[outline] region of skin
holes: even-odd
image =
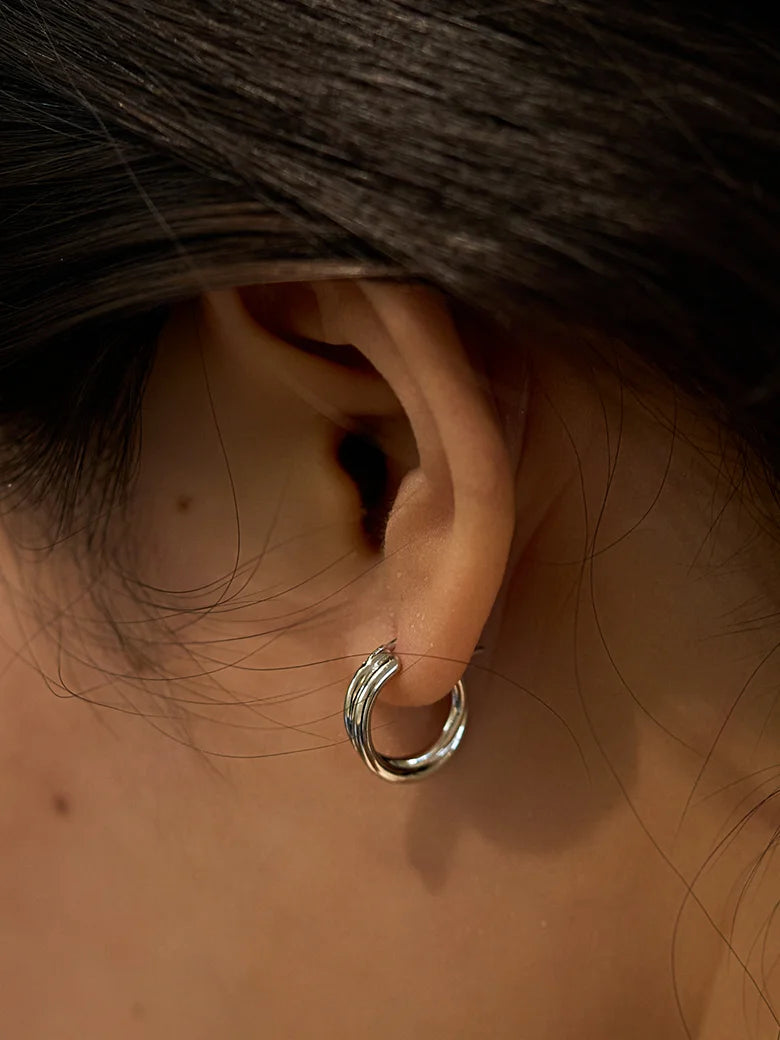
[[[722,433],[680,395],[624,362],[622,374],[584,364],[575,334],[519,328],[512,337],[451,312],[433,290],[377,282],[322,281],[216,292],[174,309],[144,402],[142,460],[125,515],[112,518],[106,562],[83,565],[73,540],[45,556],[35,549],[30,518],[7,519],[2,564],[0,724],[0,997],[5,1036],[37,1038],[478,1037],[572,1040],[775,1038],[780,990],[777,870],[768,859],[740,901],[749,870],[780,824],[776,803],[769,798],[703,872],[718,842],[773,789],[780,734],[774,625],[764,620],[776,612],[775,535],[757,483],[736,484]],[[471,714],[464,744],[441,772],[419,784],[389,785],[370,775],[345,738],[341,716],[345,688],[360,660],[394,635],[402,667],[375,711],[376,742],[386,753],[410,755],[436,738],[452,683],[464,676]],[[398,489],[381,549],[363,537],[358,490],[335,458],[339,435],[368,414]],[[352,346],[373,368],[337,365],[304,351],[297,337]]]

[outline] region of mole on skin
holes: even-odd
[[[70,810],[70,805],[68,799],[63,795],[57,794],[53,796],[52,802],[54,810],[56,814],[64,816],[69,814]]]
[[[182,513],[188,512],[193,502],[193,497],[186,495],[180,495],[176,501],[176,508],[177,512]]]

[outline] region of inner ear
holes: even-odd
[[[406,474],[419,466],[419,457],[410,425],[406,420],[377,420],[374,416],[356,418],[353,428],[340,435],[336,447],[336,454],[339,465],[354,483],[360,499],[362,532],[368,548],[379,555],[383,550],[387,522],[401,483]]]
[[[359,495],[361,507],[361,526],[363,535],[370,550],[375,553],[381,553],[389,514],[395,494],[390,484],[387,457],[375,437],[367,431],[350,431],[342,436],[337,446],[337,458],[340,466],[354,483]]]
[[[375,368],[360,350],[351,344],[340,344],[324,342],[280,330],[277,334],[282,335],[290,343],[307,354],[325,359],[346,368],[354,370],[378,375]]]
[[[364,353],[349,342],[332,342],[333,337],[327,335],[317,294],[311,284],[291,282],[253,285],[239,288],[238,292],[244,306],[253,319],[271,332],[304,352],[353,370],[376,374],[376,370]]]

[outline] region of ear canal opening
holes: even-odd
[[[355,485],[360,497],[361,507],[360,521],[363,535],[371,551],[378,553],[382,551],[387,520],[400,482],[393,480],[387,457],[375,436],[369,431],[348,431],[337,445],[337,459],[339,464]]]
[[[419,454],[413,431],[407,417],[402,413],[389,416],[365,415],[351,416],[348,427],[340,429],[334,447],[337,464],[353,483],[358,494],[361,506],[360,526],[363,538],[370,551],[377,554],[383,553],[387,525],[402,482],[409,472],[419,467]]]

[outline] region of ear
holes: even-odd
[[[373,601],[361,603],[362,626],[344,635],[344,655],[366,655],[393,638],[402,669],[382,693],[387,704],[425,706],[444,698],[463,673],[475,649],[502,584],[514,530],[515,502],[513,467],[500,422],[471,363],[444,297],[426,286],[355,280],[268,285],[208,293],[204,299],[211,320],[245,352],[261,355],[277,377],[292,385],[324,414],[405,415],[414,438],[417,457],[402,478],[386,523],[380,581],[371,586]],[[348,345],[353,349],[346,359],[325,344]]]

